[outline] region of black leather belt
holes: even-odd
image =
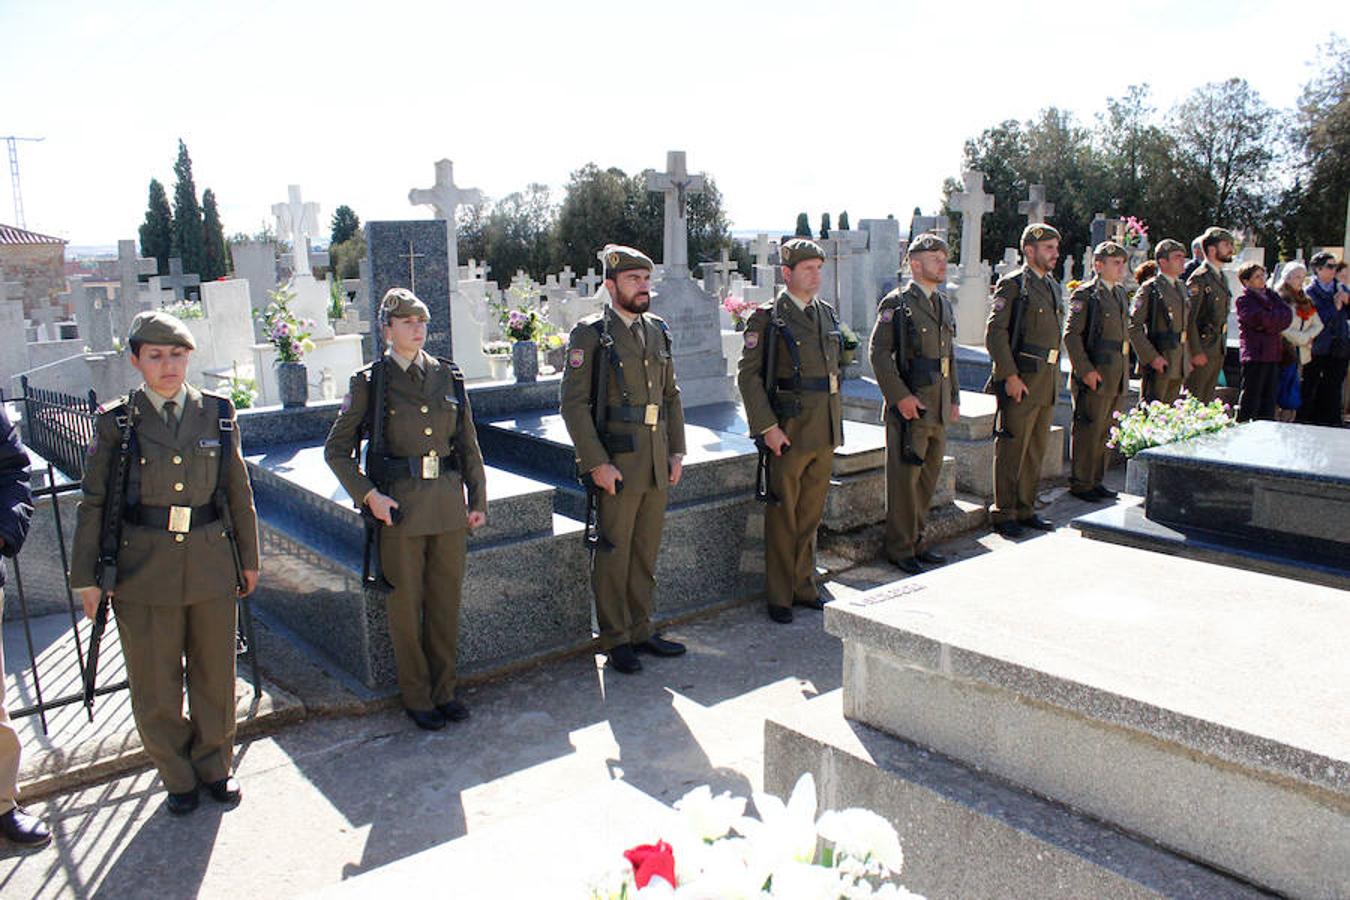
[[[208,504],[203,506],[189,507],[179,506],[163,507],[140,505],[129,507],[124,516],[125,521],[134,525],[179,533],[197,529],[218,520],[218,513],[214,505]]]
[[[432,454],[425,456],[400,458],[386,456],[381,458],[380,463],[385,478],[407,475],[415,479],[423,479],[432,480],[457,469],[457,458],[453,455],[441,455]],[[428,475],[433,468],[436,475]]]
[[[801,378],[798,382],[790,378],[780,378],[777,382],[778,391],[831,392],[831,379],[824,377],[822,378]]]
[[[1180,337],[1176,331],[1166,331],[1148,335],[1155,348],[1161,351],[1166,350],[1173,349],[1179,346],[1181,342]]]

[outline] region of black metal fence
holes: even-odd
[[[21,376],[23,411],[23,431],[27,445],[71,479],[78,480],[82,477],[86,451],[93,438],[98,405],[97,393],[91,389],[85,398],[30,386],[27,376]]]

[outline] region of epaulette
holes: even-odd
[[[222,399],[227,400],[232,400],[229,395],[222,392],[212,390],[202,389],[199,391],[204,396],[208,396],[218,400]]]

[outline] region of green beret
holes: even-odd
[[[822,248],[817,244],[809,239],[797,237],[787,240],[780,246],[779,253],[781,265],[791,268],[804,261],[811,259],[819,259],[823,261],[827,258]]]
[[[609,244],[601,251],[600,258],[604,267],[605,278],[609,279],[624,271],[639,269],[650,271],[654,269],[653,261],[645,254],[634,248],[621,245]]]
[[[388,325],[391,318],[399,318],[420,317],[429,321],[430,315],[428,307],[410,290],[403,288],[391,288],[385,293],[380,305],[379,316],[381,325]]]
[[[1183,244],[1173,239],[1167,238],[1160,241],[1154,249],[1154,260],[1160,260],[1174,252],[1188,253],[1189,252]]]
[[[128,335],[128,343],[182,346],[190,350],[196,350],[194,338],[189,330],[179,318],[160,310],[149,310],[137,314],[132,321]]]
[[[1060,233],[1052,226],[1045,223],[1031,223],[1026,226],[1022,234],[1021,245],[1053,239],[1057,240],[1061,239]]]
[[[1205,230],[1201,236],[1201,241],[1202,245],[1210,245],[1225,241],[1232,243],[1236,243],[1235,238],[1231,231],[1217,226],[1210,226]]]
[[[1111,241],[1103,241],[1094,248],[1094,257],[1099,258],[1106,258],[1115,257],[1123,259],[1127,259],[1128,255],[1125,249],[1118,243]]]
[[[920,235],[909,245],[908,250],[910,254],[921,252],[933,251],[950,252],[947,242],[937,234],[928,232]]]

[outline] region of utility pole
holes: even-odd
[[[17,150],[17,141],[42,142],[45,138],[22,137],[10,135],[2,137],[7,143],[16,224],[18,228],[26,229],[26,224],[22,200]]]

